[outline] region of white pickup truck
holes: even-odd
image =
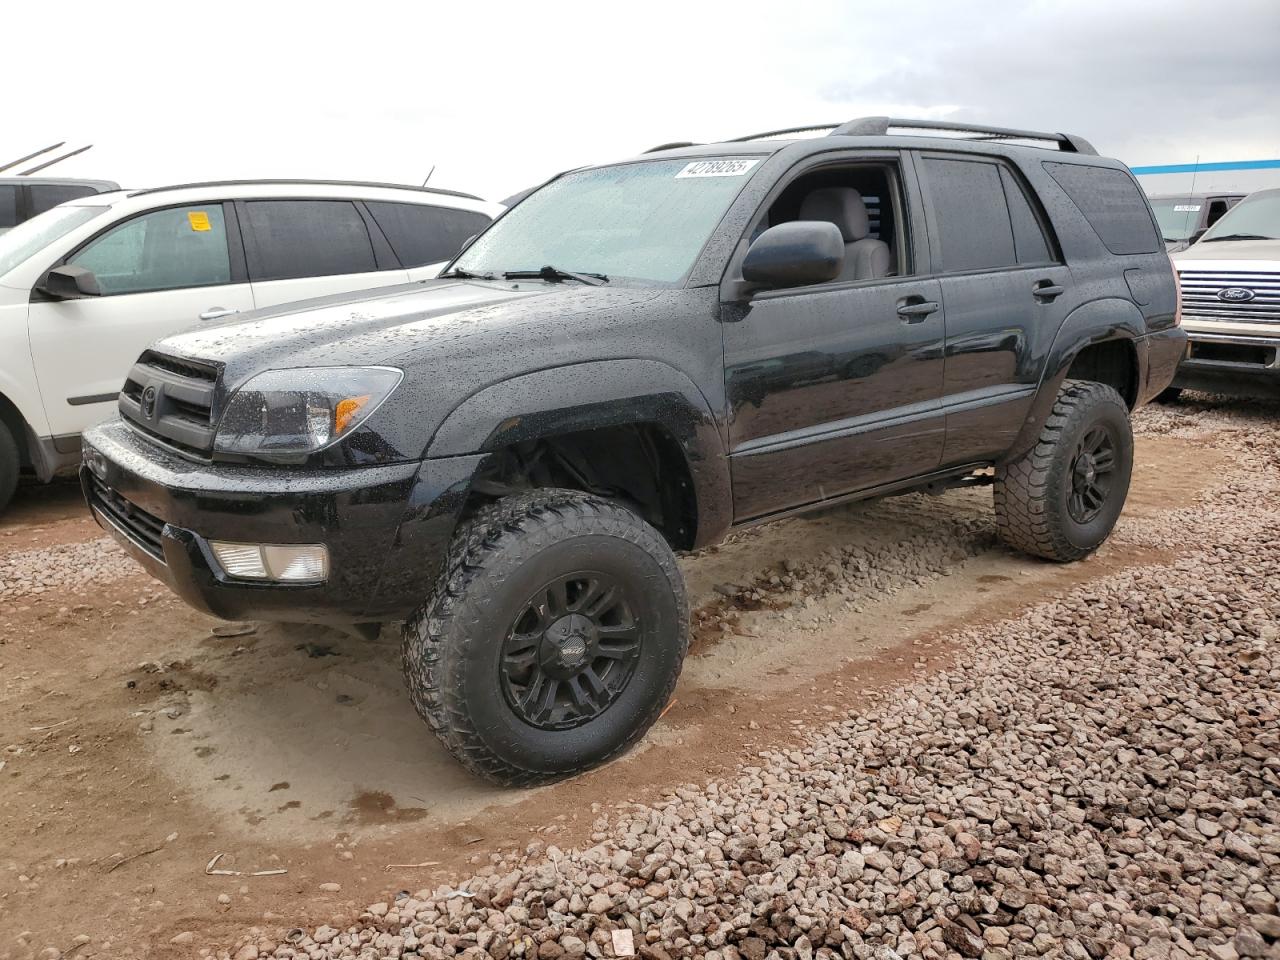
[[[1172,386],[1161,399],[1174,400],[1183,388],[1248,397],[1280,397],[1280,188],[1253,193],[1228,212],[1191,247],[1172,256],[1180,280],[1183,324],[1189,336],[1189,354],[1179,367]]]
[[[146,345],[159,337],[202,323],[225,322],[241,312],[324,295],[429,279],[504,208],[469,195],[441,190],[373,184],[302,181],[242,181],[103,193],[62,204],[0,235],[0,510],[10,500],[22,470],[44,481],[79,462],[81,431],[113,414],[124,378]]]

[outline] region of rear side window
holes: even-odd
[[[33,216],[44,212],[66,201],[96,194],[93,188],[80,185],[33,184],[28,187]]]
[[[8,185],[0,184],[0,230],[8,229],[17,225],[18,189],[17,185]]]
[[[89,242],[68,260],[69,265],[83,267],[93,272],[104,295],[129,294],[230,283],[230,263],[222,204],[215,204],[164,209],[133,217]]]
[[[458,253],[465,241],[485,228],[491,219],[483,214],[464,210],[420,204],[366,201],[366,206],[391,245],[396,256],[404,267],[411,268],[448,260]]]
[[[351,201],[318,200],[271,200],[246,202],[246,224],[249,235],[246,239],[251,279],[257,281],[276,280],[373,272],[378,269],[369,232],[355,205]]]
[[[1045,162],[1044,168],[1062,188],[1085,217],[1110,252],[1119,255],[1155,253],[1163,247],[1157,234],[1146,202],[1135,180],[1124,171],[1077,164]]]
[[[1042,227],[1024,190],[1010,171],[1001,166],[1000,174],[1008,206],[1014,237],[1017,261],[1021,264],[1033,264],[1050,262],[1054,259]]]
[[[945,273],[1007,267],[1017,264],[1013,232],[999,167],[993,163],[926,156],[923,161],[932,211],[937,227],[941,268]]]

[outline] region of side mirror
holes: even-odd
[[[838,277],[843,267],[845,247],[840,229],[835,224],[825,221],[797,221],[776,225],[764,231],[750,246],[742,265],[744,281],[772,288],[782,288],[827,282]]]
[[[39,291],[56,300],[65,300],[101,296],[101,291],[99,283],[94,273],[86,268],[64,265],[52,269],[37,287]]]

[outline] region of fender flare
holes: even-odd
[[[424,456],[434,458],[491,452],[519,442],[590,429],[650,423],[664,428],[679,445],[693,482],[698,521],[694,544],[698,547],[720,538],[731,523],[732,500],[728,460],[715,416],[705,396],[686,374],[661,361],[634,358],[594,361],[543,369],[486,386],[460,403],[445,417],[428,443]]]
[[[1096,344],[1111,341],[1125,341],[1133,347],[1138,398],[1142,396],[1147,370],[1147,331],[1144,316],[1135,304],[1123,298],[1102,298],[1082,304],[1069,314],[1058,329],[1047,355],[1037,392],[1018,435],[1009,451],[998,463],[1003,464],[1018,459],[1034,445],[1044,424],[1050,415],[1059,390],[1072,364],[1083,350]]]

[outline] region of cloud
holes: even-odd
[[[8,95],[0,154],[11,158],[57,140],[95,144],[93,151],[51,169],[64,175],[112,178],[133,185],[244,177],[311,177],[419,182],[434,168],[430,182],[500,198],[565,168],[628,156],[674,139],[711,140],[767,129],[884,113],[1073,131],[1131,163],[1280,156],[1280,60],[1271,49],[1280,35],[1280,3],[1270,0],[1069,3],[792,0],[786,4],[742,0],[732,5],[652,1],[632,4],[495,2],[450,6],[395,0],[323,5],[228,1],[212,6],[119,0],[105,18],[100,4],[66,0],[55,23],[39,6],[21,5],[9,13],[13,36],[26,38],[6,51],[6,73],[24,82]]]

